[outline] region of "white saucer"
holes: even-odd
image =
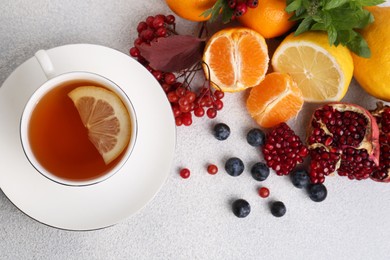
[[[140,64],[128,56],[118,51],[105,47],[86,44],[64,45],[47,51],[51,59],[57,74],[73,71],[85,71],[97,73],[112,80],[124,90],[131,100],[137,115],[138,125],[138,133],[135,147],[127,163],[113,176],[104,182],[84,187],[74,187],[62,185],[51,181],[44,177],[34,169],[25,156],[20,142],[20,118],[25,105],[31,95],[46,79],[45,75],[35,57],[26,61],[15,70],[4,83],[0,89],[0,188],[15,206],[34,219],[47,225],[63,229],[74,230],[89,230],[102,228],[115,224],[139,210],[152,199],[167,179],[173,159],[176,137],[174,118],[167,98],[159,84],[149,72]]]

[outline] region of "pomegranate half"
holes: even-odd
[[[378,126],[374,117],[364,108],[354,104],[340,103],[329,103],[315,110],[313,114],[310,126],[310,131],[307,139],[311,158],[309,175],[312,183],[323,183],[327,175],[337,172],[341,176],[346,176],[351,179],[355,179],[360,180],[369,178],[379,164],[379,156],[380,152],[379,141],[379,133]]]
[[[371,177],[373,180],[381,182],[390,182],[390,107],[386,105],[385,107],[382,102],[378,102],[377,107],[374,111],[370,111],[375,118],[379,128],[380,155],[379,164],[378,168],[374,171]]]

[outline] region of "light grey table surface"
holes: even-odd
[[[140,211],[114,226],[100,230],[84,232],[63,231],[43,225],[28,217],[13,205],[0,190],[0,259],[390,259],[390,186],[368,180],[359,182],[336,176],[327,179],[328,197],[323,203],[313,203],[304,192],[293,187],[288,177],[280,177],[273,174],[263,183],[255,182],[249,174],[250,165],[260,160],[258,151],[246,143],[245,136],[248,129],[256,126],[246,112],[244,105],[246,93],[228,94],[224,97],[225,107],[215,120],[195,119],[192,127],[181,127],[177,129],[177,147],[170,176],[156,197]],[[87,0],[52,1],[0,0],[0,85],[4,82],[11,72],[40,49],[48,49],[70,43],[87,43],[103,45],[127,53],[136,36],[136,24],[150,15],[170,13],[163,0],[144,1],[120,0],[115,1]],[[224,160],[230,156],[239,156],[248,165],[243,175],[236,178],[228,176],[223,169]],[[372,108],[377,100],[367,97],[354,80],[345,99]],[[246,219],[238,219],[231,212],[230,203],[234,198],[245,198],[251,203],[252,212]],[[210,130],[216,122],[226,122],[232,129],[231,137],[223,142],[216,141]],[[309,115],[315,106],[306,104],[299,117],[288,123],[302,136]],[[282,200],[287,206],[287,214],[281,218],[275,218],[270,214],[268,205],[271,200]],[[194,33],[195,24],[178,18],[178,32],[190,34]],[[262,185],[269,187],[271,191],[270,199],[260,199],[255,190]],[[215,162],[221,169],[214,177],[206,173],[205,166],[209,162]],[[192,170],[191,179],[183,180],[178,175],[178,168],[185,166]]]

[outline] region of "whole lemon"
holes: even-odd
[[[194,21],[198,22],[203,21],[210,19],[210,16],[206,17],[202,16],[202,13],[207,10],[213,7],[217,0],[166,0],[166,2],[169,8],[177,15],[187,20]]]
[[[375,20],[374,22],[361,31],[362,35],[368,43],[368,45],[371,51],[371,58],[366,58],[360,57],[355,54],[352,55],[354,64],[354,77],[360,85],[366,92],[375,97],[386,101],[390,101],[390,7],[380,7],[376,6],[367,8],[374,16]]]

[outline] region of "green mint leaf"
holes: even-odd
[[[212,8],[212,12],[210,20],[210,22],[212,22],[216,21],[224,4],[224,1],[222,0],[218,0],[214,5]]]
[[[294,0],[292,1],[287,1],[288,4],[286,8],[285,9],[286,12],[290,13],[296,11],[300,8],[302,4],[302,0]]]
[[[226,4],[222,7],[222,22],[225,24],[231,21],[231,19],[233,15],[234,10],[231,8]]]
[[[328,10],[340,7],[341,6],[348,2],[348,0],[330,0],[325,3],[324,8],[326,10]]]
[[[308,16],[310,17],[307,17],[301,21],[299,25],[294,34],[297,35],[298,35],[309,30],[313,22],[313,21],[312,17]]]
[[[364,38],[359,34],[357,32],[355,36],[350,42],[348,42],[346,46],[352,51],[358,55],[362,57],[369,58],[371,55],[371,53],[368,45]]]
[[[385,2],[385,0],[354,0],[360,4],[360,6],[373,6],[381,4]]]
[[[328,37],[328,41],[330,45],[334,45],[337,39],[337,34],[338,36],[336,28],[333,26],[329,26],[327,29]]]
[[[212,8],[210,8],[208,9],[203,12],[202,12],[200,16],[204,17],[208,17],[212,12]]]
[[[326,31],[327,29],[325,25],[326,24],[320,23],[316,23],[312,25],[311,30],[316,31]]]
[[[361,11],[359,19],[355,27],[361,29],[365,27],[374,21],[374,16],[367,10],[362,10],[362,13]]]

